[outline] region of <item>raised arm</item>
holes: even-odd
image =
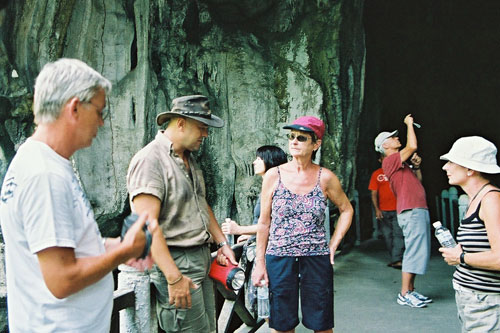
[[[410,113],[404,118],[404,122],[407,126],[407,141],[406,146],[402,149],[400,151],[401,161],[404,162],[408,160],[418,148],[416,135],[415,132],[413,124],[413,118]]]
[[[416,152],[412,155],[411,160],[410,160],[413,166],[413,170],[416,176],[421,183],[423,179],[421,171],[420,166],[421,168],[421,163],[422,159]]]

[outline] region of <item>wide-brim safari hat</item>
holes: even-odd
[[[224,120],[212,114],[207,97],[202,95],[192,95],[188,96],[184,96],[176,98],[172,101],[172,110],[158,114],[156,120],[158,125],[162,125],[171,118],[175,116],[181,116],[193,119],[201,122],[209,126],[219,128],[224,126]]]
[[[448,153],[441,156],[440,159],[453,162],[454,163],[469,169],[488,174],[495,174],[500,173],[500,168],[497,164],[496,153],[497,155],[497,148],[493,143],[479,136],[471,136],[469,137],[463,137],[457,140],[452,146],[452,147]]]

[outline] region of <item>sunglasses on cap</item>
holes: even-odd
[[[298,134],[298,135],[294,133],[291,133],[287,134],[287,136],[290,141],[292,141],[296,138],[299,142],[306,142],[309,138],[310,137],[306,136]]]

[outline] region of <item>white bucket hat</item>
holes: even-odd
[[[497,155],[497,148],[493,143],[479,136],[472,136],[468,137],[459,138],[453,145],[448,153],[440,157],[441,160],[446,160],[476,171],[489,174],[495,174],[500,173],[500,168],[497,164],[496,153]]]
[[[392,132],[382,132],[378,134],[374,141],[375,148],[375,152],[376,151],[380,153],[384,153],[384,150],[382,146],[385,141],[389,138],[392,137],[397,136],[398,132],[398,130],[396,130]]]

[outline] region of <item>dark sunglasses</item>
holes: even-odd
[[[299,134],[299,135],[292,133],[287,134],[287,136],[290,141],[292,141],[296,138],[299,142],[306,142],[309,138],[309,137],[302,135]]]

